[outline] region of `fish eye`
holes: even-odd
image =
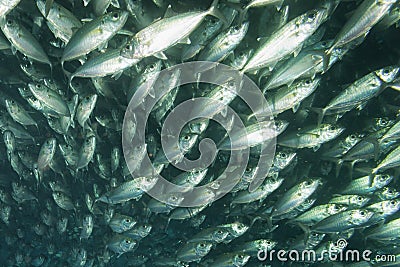
[[[393,192],[390,188],[388,191],[389,194],[392,194]]]
[[[311,186],[311,181],[305,181],[305,185],[309,186],[310,184]]]
[[[282,158],[287,158],[287,154],[283,152],[281,152],[280,155]]]
[[[11,26],[13,24],[12,21],[13,20],[7,20],[7,22],[6,22],[8,26]]]
[[[189,140],[191,138],[187,135],[185,135],[184,138],[184,140]]]
[[[229,87],[234,87],[235,85],[236,84],[232,81],[231,80],[228,84]]]
[[[388,69],[384,69],[383,74],[387,75],[387,73],[388,75],[390,71]]]
[[[130,244],[132,242],[129,240],[125,240],[126,245],[127,244]]]
[[[128,218],[126,218],[125,221],[126,223],[130,223],[131,220]]]
[[[149,67],[149,68],[152,72],[155,68],[155,65],[153,64],[152,63]]]
[[[117,12],[113,14],[113,18],[116,19],[120,18],[119,17],[119,12],[118,14]]]
[[[132,46],[130,45],[126,45],[125,48],[127,50],[132,50]]]
[[[202,34],[203,37],[206,37],[207,36],[207,32],[205,31],[203,31]]]
[[[243,255],[239,255],[239,258],[242,259],[245,257]]]
[[[36,85],[37,88],[41,88],[41,85],[39,84]]]
[[[352,139],[352,140],[356,139],[356,137],[353,133],[351,136],[350,134],[350,139]]]
[[[336,130],[336,127],[334,125],[330,125],[328,128],[328,130],[332,131]]]
[[[364,211],[360,211],[360,215],[364,216],[366,213]]]
[[[314,237],[317,237],[319,235],[316,233],[312,233],[313,238]]]
[[[245,171],[248,172],[249,172],[253,169],[251,167],[247,167]]]
[[[272,243],[270,241],[266,241],[266,244],[270,245]]]
[[[232,28],[233,32],[235,32],[239,31],[239,26],[237,25]]]
[[[327,42],[325,41],[324,41],[320,44],[325,47],[327,46]]]
[[[358,195],[357,200],[361,201],[363,199],[361,198],[363,197],[359,196]]]
[[[305,81],[306,85],[310,85],[311,84],[311,80],[307,80]]]
[[[205,244],[204,243],[200,243],[200,247],[205,247]]]
[[[390,203],[391,205],[395,205],[396,203],[396,201],[395,200],[391,200]]]
[[[245,55],[243,51],[240,51],[238,55],[239,57],[243,57]]]
[[[389,122],[385,119],[384,118],[380,119],[380,124],[383,125],[387,125],[388,123]]]

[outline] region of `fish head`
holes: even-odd
[[[249,261],[250,257],[251,256],[247,255],[240,253],[241,254],[236,254],[233,258],[234,266],[243,266]]]
[[[307,33],[314,30],[318,27],[318,25],[322,23],[326,15],[327,10],[323,8],[319,9],[314,9],[307,12],[301,16],[297,18],[296,25],[300,30],[300,32],[305,33]]]
[[[222,228],[217,228],[219,229],[216,229],[212,236],[212,239],[216,242],[218,243],[223,241],[224,240],[228,237],[229,233],[228,231]]]
[[[201,242],[197,244],[195,249],[196,253],[196,255],[201,256],[206,256],[204,255],[208,254],[212,247],[212,243],[206,242]]]
[[[235,237],[236,236],[240,236],[244,234],[249,228],[250,227],[242,223],[238,222],[237,223],[233,223],[231,227],[233,232],[234,232]]]
[[[396,198],[400,196],[400,192],[399,192],[394,188],[388,187],[384,187],[384,188],[376,194],[382,199],[392,199]]]
[[[128,237],[125,237],[120,241],[119,246],[120,247],[122,252],[127,252],[133,250],[136,245],[136,242],[132,239]]]
[[[333,215],[342,211],[344,211],[348,208],[347,207],[346,205],[336,204],[328,204],[328,206],[327,210],[328,214]]]
[[[373,180],[372,186],[379,189],[385,186],[393,180],[393,176],[386,174],[376,174]]]
[[[18,23],[13,17],[7,16],[8,17],[4,17],[0,18],[0,26],[3,30],[4,31],[11,33],[18,33],[20,27]]]
[[[132,59],[138,58],[142,58],[143,51],[143,47],[139,45],[139,44],[138,40],[134,37],[121,49],[120,54],[120,56],[125,58]]]
[[[126,11],[113,11],[115,12],[111,12],[104,15],[101,21],[102,27],[102,29],[109,32],[113,32],[120,29],[126,23],[128,16],[129,13]]]
[[[354,225],[361,225],[367,222],[374,214],[374,212],[366,209],[362,209],[358,210],[353,210],[350,215],[349,221]]]
[[[358,195],[354,195],[353,197],[352,195],[349,201],[350,205],[353,206],[361,207],[365,205],[370,199],[370,198],[364,196]]]
[[[158,180],[158,177],[156,176],[152,176],[148,177],[143,177],[137,178],[138,180],[138,186],[141,190],[145,191],[149,190],[155,185]]]
[[[208,169],[203,169],[205,170],[195,170],[191,172],[188,178],[188,182],[192,184],[197,184],[201,182],[204,178],[206,175],[208,171]]]
[[[398,75],[399,74],[400,68],[396,66],[389,66],[382,69],[375,71],[375,73],[378,77],[381,80],[386,83],[389,83],[393,81]]]
[[[394,199],[390,200],[384,201],[383,206],[384,213],[390,213],[390,214],[399,210],[400,208],[400,200],[398,199]]]
[[[261,240],[257,240],[256,243],[256,248],[259,250],[268,251],[270,250],[277,245],[277,242],[270,239],[263,239]]]
[[[296,156],[297,155],[296,152],[286,151],[279,151],[276,155],[274,159],[273,165],[279,168],[280,169],[282,169],[289,165]]]
[[[182,150],[186,152],[191,151],[189,150],[193,147],[197,140],[199,136],[195,134],[184,134],[184,135],[180,137],[179,141],[179,145]]]

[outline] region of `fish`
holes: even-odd
[[[321,233],[328,233],[339,232],[355,228],[361,227],[367,223],[375,213],[366,209],[355,209],[341,212],[328,217],[314,225],[311,229],[311,231]]]
[[[44,50],[40,44],[28,29],[27,29],[16,20],[10,17],[0,17],[0,27],[2,31],[12,45],[12,49],[15,51],[19,51],[25,55],[30,59],[46,64],[52,69],[52,64]]]
[[[306,181],[302,182],[288,190],[274,205],[273,211],[271,215],[272,217],[276,217],[283,214],[287,213],[291,211],[297,207],[311,195],[318,187],[321,183],[321,180],[317,178],[313,179],[307,179]]]
[[[382,19],[385,14],[389,11],[391,7],[396,1],[394,0],[382,0],[376,1],[368,0],[364,0],[357,8],[354,13],[346,23],[341,29],[339,33],[336,35],[335,40],[331,47],[327,51],[327,56],[331,53],[334,48],[343,46],[347,44],[360,38],[364,38],[368,34],[372,27]]]
[[[307,12],[295,18],[274,32],[266,41],[262,43],[242,69],[241,72],[245,73],[269,67],[271,68],[275,67],[276,63],[283,58],[293,53],[297,55],[302,46],[304,41],[314,33],[323,21],[324,9],[316,9]]]
[[[163,53],[163,51],[180,42],[185,43],[189,43],[188,39],[187,39],[191,32],[197,28],[207,15],[214,16],[218,18],[224,18],[216,8],[219,0],[215,0],[207,11],[194,11],[180,14],[174,16],[171,9],[169,7],[163,19],[154,22],[137,33],[132,38],[121,51],[121,56],[129,58],[142,58],[154,55],[159,58],[166,59],[166,57]],[[161,43],[152,41],[153,40],[165,40]],[[174,29],[172,33],[170,33],[171,29]],[[153,34],[150,37],[149,33]]]
[[[40,0],[36,2],[37,6],[42,15],[46,18],[48,27],[53,33],[55,37],[61,39],[64,43],[68,43],[71,38],[76,30],[82,27],[82,23],[76,18],[72,12],[56,2],[53,1],[49,9],[48,1]]]
[[[98,48],[103,45],[108,41],[123,27],[127,20],[128,12],[124,11],[117,11],[108,13],[89,22],[85,24],[74,33],[63,50],[63,54],[61,60],[62,66],[65,61],[70,61],[81,57]]]

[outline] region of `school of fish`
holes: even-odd
[[[214,267],[267,266],[400,266],[400,0],[394,0],[120,0],[0,0],[0,129],[3,141],[0,146],[0,266],[191,266]],[[217,85],[202,82],[180,85],[183,73],[175,70],[169,76],[159,75],[161,71],[181,63],[198,61],[221,63],[254,82],[265,99],[264,107],[252,111],[239,97],[242,84],[227,78]],[[161,145],[162,128],[167,117],[180,103],[199,97],[210,99],[220,104],[194,108],[191,113],[200,117],[187,123],[179,134],[176,146],[166,154]],[[249,148],[249,158],[242,173],[225,175],[225,179],[236,183],[226,195],[220,196],[218,191],[223,185],[216,180],[224,171],[233,152]],[[217,144],[217,154],[206,168],[182,171],[174,166],[185,158],[194,159],[200,157],[199,144],[208,137]],[[137,118],[126,120],[130,107],[146,110],[145,99],[157,97],[156,81],[172,88],[154,105],[147,122]],[[228,130],[209,118],[227,118],[228,104],[243,123],[246,131],[237,131],[227,137]],[[164,203],[146,194],[159,183],[158,173],[182,189],[181,193],[167,188],[160,191],[168,201]],[[139,127],[146,124],[145,142],[126,154],[122,142],[139,134]],[[336,260],[332,257],[354,249],[371,252],[370,260]],[[291,259],[288,250],[300,253],[314,251],[321,258]],[[189,194],[206,205],[191,207],[181,206]],[[219,75],[211,66],[192,74],[200,79],[210,72]],[[264,156],[261,146],[273,144],[275,153]],[[276,256],[259,257],[280,249],[287,262]],[[144,169],[146,156],[151,159],[154,169]],[[267,121],[259,121],[265,109],[269,110]],[[265,156],[271,156],[270,163],[257,164]],[[261,175],[262,181],[253,191],[251,186]],[[207,184],[201,194],[193,189]],[[133,96],[141,101],[132,104]],[[390,260],[383,260],[382,255],[390,256]]]

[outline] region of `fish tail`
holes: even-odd
[[[310,109],[319,115],[318,116],[317,125],[320,126],[322,122],[326,112],[326,109],[322,108],[317,108],[314,107]]]
[[[219,0],[214,0],[209,10],[208,9],[208,14],[217,18],[223,22],[226,28],[227,26],[228,28],[228,22],[224,15],[217,9],[217,6],[219,2]]]

